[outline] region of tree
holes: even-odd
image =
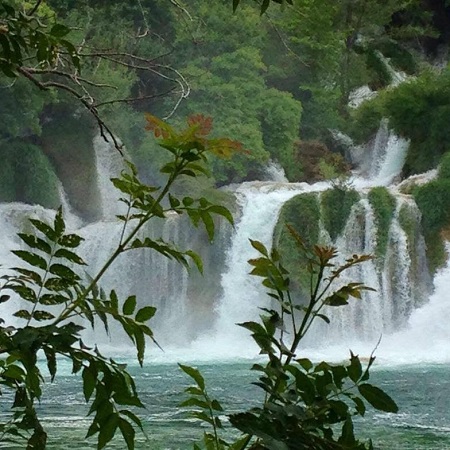
[[[187,95],[188,88],[181,74],[171,67],[159,61],[166,50],[160,46],[152,44],[153,51],[142,57],[139,53],[140,42],[150,35],[149,23],[140,2],[133,8],[125,8],[127,14],[114,30],[102,28],[108,15],[105,7],[97,7],[96,2],[88,2],[82,13],[65,4],[50,2],[53,8],[38,0],[32,4],[21,2],[1,2],[0,7],[0,71],[10,79],[25,78],[42,91],[63,92],[83,106],[95,119],[103,136],[111,140],[120,152],[122,145],[100,111],[117,103],[124,104],[156,98],[179,88],[181,99]],[[138,71],[151,74],[165,82],[165,92],[146,91],[141,89],[134,96],[131,90]],[[66,20],[73,26],[65,25],[58,15],[66,15]],[[136,8],[141,15],[140,20],[136,19]],[[117,33],[117,29],[123,29],[123,33]],[[127,34],[127,40],[120,39]],[[79,27],[73,28],[75,22]]]

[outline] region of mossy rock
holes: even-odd
[[[5,142],[0,147],[0,156],[3,162],[0,171],[0,200],[6,202],[17,201],[30,204],[38,204],[48,208],[57,208],[60,204],[60,196],[58,188],[58,178],[51,163],[39,147],[26,141],[18,140]]]
[[[444,265],[446,261],[446,257],[444,239],[443,235],[450,225],[450,179],[442,178],[447,170],[444,164],[444,172],[439,174],[439,178],[430,182],[425,185],[416,187],[413,192],[416,203],[422,214],[422,218],[421,222],[427,249],[427,257],[430,269],[433,272]]]
[[[356,190],[337,187],[330,189],[322,193],[321,200],[322,213],[324,226],[333,241],[342,233],[346,224],[353,205],[360,200],[360,195]]]
[[[373,209],[377,230],[377,243],[375,251],[375,256],[377,257],[377,261],[381,264],[386,254],[389,238],[389,233],[390,227],[396,206],[396,200],[385,187],[376,187],[371,189],[368,195],[368,199]]]
[[[288,230],[286,225],[292,226],[305,242],[307,248],[311,248],[315,244],[319,243],[320,227],[320,205],[317,193],[304,193],[296,196],[284,204],[281,210],[274,232],[274,245],[279,251],[282,258],[283,264],[291,274],[291,289],[303,292],[308,288],[310,280],[310,276],[305,256],[296,245],[294,239]]]
[[[60,106],[51,112],[52,119],[43,126],[42,137],[42,146],[45,153],[54,164],[71,204],[84,219],[91,221],[98,219],[101,213],[100,204],[97,188],[97,173],[93,146],[94,128],[91,117],[71,111],[65,106]]]

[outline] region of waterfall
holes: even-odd
[[[231,338],[231,347],[238,345],[249,333],[235,326],[238,322],[257,319],[259,312],[258,307],[269,306],[267,296],[259,278],[248,275],[250,268],[248,260],[259,256],[257,252],[250,244],[249,239],[261,241],[269,250],[272,245],[272,234],[278,217],[278,213],[284,202],[308,188],[307,185],[285,186],[271,190],[272,184],[260,184],[246,183],[237,188],[236,195],[242,210],[242,218],[237,226],[231,246],[227,253],[226,268],[222,276],[223,295],[218,308],[218,319],[215,326],[215,331],[219,346],[229,346]]]
[[[97,184],[101,202],[102,218],[111,218],[118,214],[123,213],[126,208],[119,200],[121,196],[121,192],[114,188],[111,182],[111,178],[118,177],[125,166],[123,158],[115,147],[110,142],[106,141],[101,135],[97,135],[94,139],[93,143],[95,155],[95,160],[97,171]]]
[[[392,333],[402,327],[406,327],[410,316],[416,308],[425,302],[430,289],[430,281],[426,264],[424,240],[420,233],[420,215],[416,205],[409,197],[400,194],[394,189],[390,189],[396,200],[395,209],[388,232],[388,248],[382,264],[374,260],[355,266],[339,282],[361,281],[376,290],[365,292],[361,300],[353,299],[348,306],[339,308],[328,307],[324,314],[331,316],[331,324],[317,323],[313,328],[306,342],[311,347],[324,346],[331,342],[340,342],[349,346],[354,341],[376,343],[381,335]],[[243,348],[250,349],[248,333],[232,326],[236,323],[256,319],[259,313],[258,307],[264,306],[268,298],[257,277],[249,277],[250,266],[245,262],[256,255],[249,242],[249,238],[259,240],[270,248],[273,231],[279,212],[285,202],[294,196],[308,192],[319,192],[330,187],[323,183],[299,186],[283,183],[251,183],[242,185],[236,192],[242,211],[241,219],[236,228],[227,257],[227,266],[222,277],[223,294],[218,311],[218,318],[213,333],[215,337],[214,343],[223,355],[226,347],[243,352]],[[362,199],[353,206],[344,230],[333,245],[337,247],[342,262],[351,254],[374,254],[377,246],[377,226],[373,209],[367,196],[371,187],[389,185],[401,171],[409,142],[395,136],[389,129],[387,122],[383,121],[375,139],[370,145],[371,158],[366,161],[366,173],[369,177],[354,177],[350,184],[358,190]],[[414,224],[408,235],[401,225],[401,214],[408,214]],[[209,346],[213,342],[209,336]]]
[[[248,332],[234,325],[239,322],[257,319],[260,307],[270,300],[261,284],[261,278],[249,276],[250,267],[246,261],[258,255],[250,244],[249,239],[259,240],[270,249],[279,212],[287,201],[297,195],[322,192],[330,188],[330,183],[288,183],[272,165],[272,181],[244,183],[233,188],[239,209],[234,230],[218,219],[215,243],[210,247],[206,234],[192,228],[187,218],[175,215],[163,220],[154,220],[140,235],[176,243],[181,250],[192,248],[202,255],[205,265],[205,276],[187,272],[183,267],[149,249],[141,249],[121,255],[105,274],[102,284],[108,294],[113,287],[122,299],[135,293],[139,305],[157,306],[158,312],[152,325],[157,339],[165,349],[179,349],[183,358],[191,348],[192,354],[208,357],[245,355],[250,356],[256,354]],[[377,292],[366,292],[362,300],[352,300],[350,305],[340,308],[328,308],[327,312],[333,324],[317,323],[306,343],[311,347],[324,349],[331,342],[341,342],[346,348],[356,342],[367,352],[381,335],[387,336],[403,328],[405,335],[413,336],[415,329],[425,329],[425,322],[442,311],[442,296],[450,276],[450,266],[436,278],[436,293],[427,304],[431,283],[426,262],[424,240],[420,231],[420,214],[413,200],[392,185],[402,168],[408,145],[389,130],[387,121],[383,121],[376,137],[361,154],[361,171],[349,180],[349,187],[359,190],[360,198],[352,207],[343,230],[333,244],[321,223],[321,233],[325,243],[335,245],[343,258],[353,254],[375,253],[378,239],[375,213],[367,195],[373,186],[387,186],[396,199],[395,209],[388,231],[388,246],[383,262],[373,260],[357,266],[342,281],[362,281]],[[119,175],[124,163],[116,151],[98,136],[94,143],[97,168],[97,181],[102,207],[101,220],[82,226],[71,213],[70,227],[85,238],[80,252],[89,265],[87,270],[92,277],[121,240],[122,223],[116,219],[118,194],[108,178]],[[31,215],[50,222],[55,212],[36,206],[8,204],[0,206],[0,224],[2,228],[0,251],[3,267],[17,266],[17,259],[7,251],[20,245],[15,233],[27,226],[26,216]],[[70,212],[70,202],[61,191],[66,211]],[[114,344],[126,341],[114,331]],[[428,180],[433,174],[427,174],[423,179]],[[382,345],[390,340],[383,338]],[[409,225],[405,228],[405,216]]]

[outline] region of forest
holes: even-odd
[[[107,295],[97,283],[116,258],[129,250],[148,248],[184,266],[195,265],[214,286],[221,273],[192,250],[180,250],[169,241],[140,236],[150,221],[166,220],[173,212],[206,229],[204,240],[212,242],[220,232],[219,218],[233,224],[240,213],[234,197],[224,186],[269,179],[268,166],[284,172],[287,183],[330,182],[324,193],[301,193],[284,203],[273,233],[274,250],[255,239],[250,241],[259,258],[248,261],[279,309],[264,308],[260,321],[242,321],[268,363],[252,367],[262,374],[257,383],[265,393],[264,406],[228,416],[229,422],[242,435],[231,442],[221,421],[222,405],[210,396],[200,371],[183,364],[179,368],[196,383],[188,389],[184,407],[194,407],[194,417],[212,427],[195,449],[376,449],[355,437],[352,418],[366,414],[365,402],[380,411],[395,413],[399,409],[388,393],[367,382],[374,355],[364,361],[352,353],[347,364],[312,363],[308,358],[296,358],[297,349],[315,320],[330,321],[322,308],[344,306],[372,289],[366,280],[355,279],[331,292],[340,275],[372,258],[380,279],[384,270],[395,273],[394,262],[388,262],[393,219],[398,221],[408,243],[413,277],[420,278],[423,266],[415,252],[420,233],[425,243],[427,276],[432,277],[447,261],[445,244],[450,235],[450,69],[448,52],[450,40],[450,7],[445,0],[262,0],[184,0],[83,1],[64,0],[30,1],[8,0],[0,2],[0,203],[21,203],[56,210],[52,224],[35,217],[19,237],[29,249],[13,251],[25,266],[2,278],[0,305],[9,304],[11,291],[32,306],[14,313],[27,324],[22,327],[1,326],[0,348],[8,357],[0,360],[0,386],[15,393],[12,420],[0,426],[5,443],[25,437],[28,449],[46,449],[47,435],[36,413],[35,404],[42,394],[43,377],[37,365],[37,353],[44,354],[51,380],[57,375],[57,356],[66,355],[73,363],[73,373],[82,373],[84,399],[91,404],[92,423],[86,437],[96,436],[99,450],[120,433],[129,449],[135,447],[135,428],[144,429],[133,408],[143,406],[133,380],[124,366],[83,345],[80,335],[84,327],[70,321],[78,315],[97,327],[116,320],[136,348],[139,363],[143,365],[146,340],[160,345],[147,323],[157,313],[153,306],[139,304],[132,295],[120,301],[114,289]],[[397,182],[437,169],[435,177],[424,183],[402,184],[401,195],[411,198],[421,214],[399,202],[386,186],[371,187],[364,195],[373,211],[377,239],[371,256],[355,255],[341,263],[334,248],[362,197],[350,178],[360,161],[349,149],[375,141],[382,122],[409,145]],[[78,249],[84,238],[68,232],[69,226],[60,209],[62,189],[73,212],[85,227],[104,219],[99,193],[95,141],[109,142],[109,151],[128,168],[112,182],[125,198],[127,213],[117,215],[124,225],[118,245],[96,275],[87,280],[76,269],[86,264]],[[323,227],[329,240],[320,237]],[[357,391],[350,394],[346,382]]]

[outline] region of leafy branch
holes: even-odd
[[[229,444],[217,434],[221,427],[215,421],[214,411],[221,410],[212,408],[203,378],[197,369],[181,367],[183,371],[196,381],[197,385],[186,390],[192,396],[183,404],[203,409],[194,412],[195,416],[213,427],[214,434],[205,433],[203,441],[206,449],[218,450],[227,449],[278,450],[300,449],[335,450],[341,449],[368,450],[373,448],[371,441],[362,443],[354,435],[353,416],[365,416],[366,402],[377,410],[395,414],[398,410],[397,405],[387,393],[368,382],[370,369],[376,359],[372,353],[364,369],[359,357],[351,352],[348,364],[313,363],[310,359],[298,356],[300,344],[317,318],[323,320],[328,324],[331,320],[323,313],[324,307],[341,307],[348,304],[350,297],[363,301],[362,293],[370,288],[361,283],[353,282],[335,288],[336,280],[347,270],[371,258],[366,255],[353,255],[342,264],[334,263],[337,253],[335,248],[316,246],[308,248],[295,230],[289,227],[299,252],[304,255],[311,280],[309,301],[304,304],[292,298],[289,273],[282,264],[282,257],[275,248],[269,251],[261,242],[250,240],[251,246],[260,253],[258,257],[248,261],[252,268],[251,275],[259,277],[273,303],[271,308],[264,308],[259,322],[251,321],[238,324],[251,332],[251,336],[267,359],[265,364],[254,364],[251,369],[260,373],[258,381],[253,382],[265,392],[265,398],[261,406],[242,412],[229,415],[229,420],[233,427],[244,434],[236,441]]]
[[[19,237],[27,248],[13,251],[23,264],[11,269],[13,273],[1,277],[0,298],[1,308],[10,303],[15,309],[14,318],[26,321],[22,327],[1,321],[0,326],[0,386],[14,393],[13,410],[10,420],[0,426],[2,440],[14,442],[26,439],[28,449],[43,450],[46,446],[47,436],[35,408],[35,403],[41,399],[44,378],[37,364],[38,353],[43,352],[52,381],[57,377],[58,357],[65,357],[72,361],[72,373],[82,375],[84,397],[90,408],[88,414],[93,419],[85,437],[97,436],[97,449],[104,448],[117,432],[121,434],[129,450],[134,449],[135,427],[143,431],[142,422],[129,407],[144,407],[139,398],[133,379],[127,371],[125,365],[103,356],[96,345],[84,342],[82,335],[86,323],[94,328],[101,323],[109,335],[111,321],[116,322],[126,334],[136,349],[139,365],[143,364],[147,339],[158,345],[148,324],[156,312],[156,308],[149,305],[139,307],[136,296],[119,299],[114,289],[107,294],[99,284],[106,271],[122,253],[140,248],[149,248],[188,267],[192,262],[202,271],[201,258],[191,250],[183,251],[162,239],[138,238],[138,234],[146,223],[155,217],[164,218],[168,211],[163,205],[170,204],[170,211],[188,215],[195,226],[203,223],[211,239],[214,235],[213,215],[220,215],[233,224],[232,216],[226,208],[211,203],[203,198],[177,200],[171,193],[171,187],[178,178],[185,176],[196,178],[205,168],[197,163],[206,161],[208,153],[230,156],[232,151],[241,149],[238,143],[225,139],[208,139],[213,121],[200,115],[190,118],[185,129],[178,131],[159,119],[149,115],[147,128],[152,131],[162,147],[170,152],[171,160],[160,170],[168,176],[164,187],[147,186],[139,180],[137,171],[133,164],[112,182],[123,195],[122,201],[127,205],[127,215],[117,217],[123,224],[120,240],[108,259],[93,277],[86,276],[81,269],[88,264],[76,253],[84,238],[67,231],[61,207],[56,213],[52,224],[35,219],[30,219],[34,234],[19,233]]]

